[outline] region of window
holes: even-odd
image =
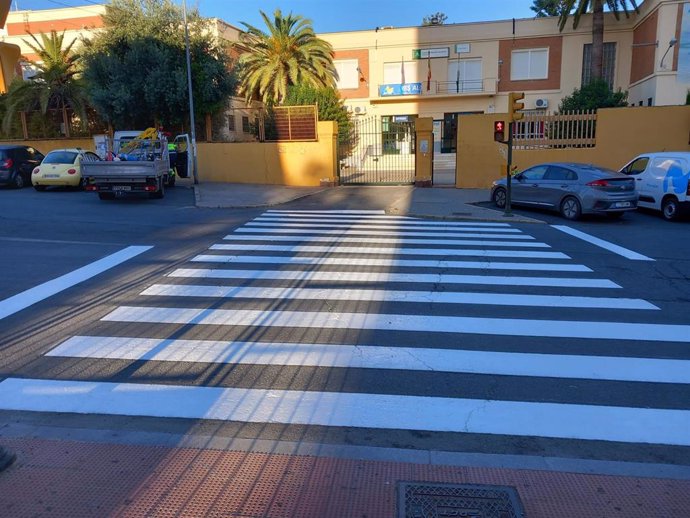
[[[337,84],[337,89],[355,89],[359,88],[359,69],[358,60],[355,59],[351,60],[335,60],[334,65],[339,77]]]
[[[611,88],[613,88],[615,73],[616,42],[610,42],[608,43],[604,43],[603,54],[603,77],[608,83]],[[592,44],[585,44],[583,48],[582,86],[588,84],[591,80],[591,58]]]
[[[418,83],[417,61],[413,62],[402,62],[384,63],[384,84]]]
[[[526,50],[516,50],[512,52],[511,61],[511,80],[525,80],[548,79],[548,49],[528,49]]]
[[[529,181],[539,180],[543,179],[548,166],[543,165],[541,166],[536,166],[525,171],[521,173],[521,179]]]
[[[228,116],[228,130],[233,132],[236,131],[235,116],[234,112]]]
[[[248,133],[250,132],[250,128],[249,117],[245,116],[243,116],[242,119],[242,129],[244,133]]]
[[[464,92],[477,92],[483,90],[482,71],[482,61],[480,57],[479,59],[461,59],[448,62],[448,80],[449,84],[448,91],[457,93]]]
[[[577,174],[573,171],[562,167],[554,166],[550,166],[544,176],[544,180],[563,181],[573,181],[578,179]]]
[[[637,175],[643,172],[646,168],[649,161],[649,157],[641,157],[629,164],[622,172],[628,175]]]

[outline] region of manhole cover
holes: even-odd
[[[525,518],[524,512],[517,492],[514,487],[503,486],[460,484],[438,484],[407,482],[398,482],[398,518],[444,518],[448,517],[463,518]]]

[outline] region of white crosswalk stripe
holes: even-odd
[[[235,285],[214,286],[202,285],[172,285],[156,284],[143,291],[140,295],[151,296],[230,298],[237,299],[266,299],[271,300],[294,299],[351,301],[364,301],[403,302],[492,305],[521,306],[543,306],[573,308],[596,308],[654,310],[659,308],[641,299],[536,295],[501,293],[406,291],[367,289],[283,288],[243,287]]]
[[[304,281],[318,281],[360,283],[424,283],[494,285],[503,286],[531,286],[585,288],[622,288],[619,285],[607,279],[585,278],[578,278],[507,276],[436,274],[427,274],[419,273],[411,274],[384,272],[351,272],[293,271],[206,269],[200,268],[195,269],[179,268],[168,274],[171,278],[184,278],[236,279]]]
[[[664,394],[690,385],[690,359],[679,357],[678,349],[690,343],[690,325],[669,324],[659,306],[642,299],[558,250],[524,250],[551,248],[548,238],[537,239],[506,223],[428,221],[377,211],[269,210],[165,275],[165,281],[152,280],[120,304],[102,313],[97,330],[61,339],[46,355],[46,361],[141,362],[167,373],[172,365],[197,373],[207,363],[216,369],[309,369],[320,374],[305,376],[286,374],[294,385],[277,387],[278,376],[246,375],[261,381],[260,388],[237,386],[236,378],[192,374],[160,383],[142,382],[143,378],[71,379],[71,368],[59,379],[8,378],[0,382],[0,409],[219,420],[240,422],[474,434],[584,441],[690,446],[690,404],[670,407]],[[330,369],[360,369],[371,376],[338,392],[329,383]],[[626,383],[634,388],[649,383],[657,384],[634,399],[614,388]],[[563,388],[597,383],[598,391],[553,390],[561,380]],[[499,385],[477,395],[484,375]],[[548,231],[543,228],[528,233],[543,237]]]

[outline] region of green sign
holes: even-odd
[[[445,46],[445,48],[416,49],[413,50],[413,59],[441,58],[448,58],[450,53],[449,48]]]

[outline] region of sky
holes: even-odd
[[[216,17],[241,28],[240,22],[246,22],[261,28],[265,27],[259,15],[259,9],[271,15],[276,8],[311,19],[316,32],[335,32],[373,29],[380,26],[401,27],[419,25],[424,17],[440,11],[448,16],[446,23],[457,23],[516,18],[531,18],[535,14],[529,9],[533,0],[436,0],[429,2],[422,0],[260,0],[188,0],[188,6],[198,6],[203,16]],[[87,17],[93,4],[102,3],[96,0],[12,0],[12,9],[33,10],[79,6]]]

